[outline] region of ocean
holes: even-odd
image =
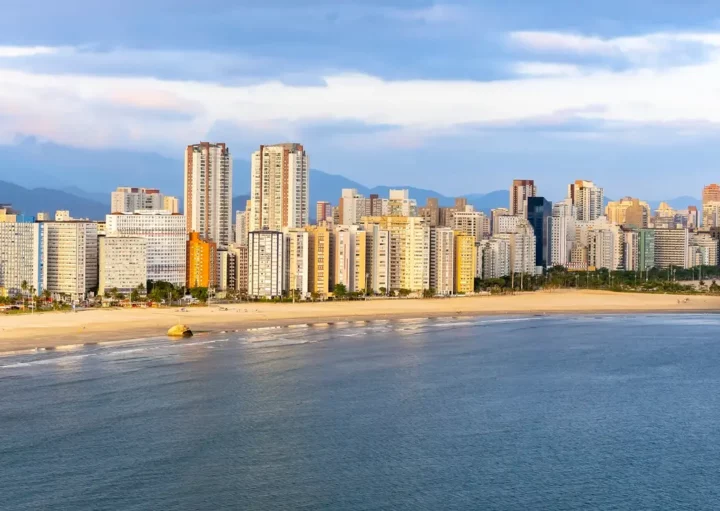
[[[720,315],[581,316],[486,317],[356,323],[215,334],[174,342],[164,338],[140,342],[102,343],[0,357],[0,510],[519,510],[699,510],[720,508]]]

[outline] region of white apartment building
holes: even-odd
[[[486,279],[500,278],[510,275],[510,243],[506,237],[510,235],[501,235],[498,237],[494,237],[488,240],[484,240],[480,242],[482,249],[482,279]]]
[[[366,266],[367,238],[366,233],[357,226],[340,225],[335,227],[332,233],[333,240],[334,276],[334,284],[344,284],[348,292],[360,292],[365,290],[367,277]]]
[[[339,210],[339,223],[343,225],[359,225],[363,216],[369,216],[371,204],[369,199],[358,193],[357,189],[342,189],[341,195],[338,206]]]
[[[231,244],[228,248],[228,275],[227,288],[246,292],[248,288],[248,245],[241,245]]]
[[[614,265],[614,258],[615,248],[613,232],[609,229],[601,229],[599,230],[591,230],[589,233],[588,262],[589,266],[598,269],[604,268],[611,270],[618,269]]]
[[[491,210],[490,220],[491,226],[491,230],[490,234],[500,233],[499,218],[504,216],[508,216],[511,214],[507,208],[496,208]]]
[[[666,268],[670,266],[675,266],[684,268],[688,267],[689,239],[689,233],[687,229],[655,229],[655,266],[659,268]]]
[[[430,229],[430,274],[429,287],[435,290],[435,293],[441,295],[450,295],[453,293],[454,271],[454,233],[452,228],[435,227]]]
[[[143,237],[100,236],[98,240],[98,250],[99,272],[98,293],[101,297],[106,291],[115,288],[121,293],[128,294],[140,285],[146,286],[147,280],[147,239]]]
[[[517,225],[516,232],[496,235],[497,238],[507,240],[510,252],[510,272],[520,274],[535,274],[536,270],[535,260],[536,252],[536,238],[533,233],[533,229],[527,220],[523,219]]]
[[[623,231],[623,268],[627,271],[639,271],[639,236],[637,231],[627,229]]]
[[[285,289],[291,291],[296,290],[299,294],[300,299],[308,297],[310,293],[309,282],[309,233],[303,229],[296,228],[285,230],[287,253],[286,257],[287,265],[287,282]]]
[[[578,180],[568,186],[568,196],[576,209],[577,219],[581,221],[592,221],[602,216],[604,211],[604,192],[603,188],[597,187],[592,181]]]
[[[218,249],[225,248],[231,243],[232,205],[232,158],[229,150],[224,143],[202,143],[187,146],[185,154],[184,204],[186,227],[186,233],[198,232],[202,238],[216,243]]]
[[[40,294],[46,289],[47,275],[47,239],[45,232],[44,224],[28,222],[0,222],[0,288],[2,288],[12,296],[16,296],[22,292],[22,283],[26,282],[28,286],[34,287],[36,294]]]
[[[285,228],[299,228],[309,224],[309,162],[307,154],[302,145],[293,143],[260,146],[260,150],[253,153],[251,159],[251,207],[249,225],[250,231],[267,230],[280,231]]]
[[[710,233],[701,233],[691,234],[689,238],[689,244],[691,248],[700,248],[704,249],[704,256],[702,264],[693,261],[689,262],[688,267],[696,266],[699,264],[714,266],[718,266],[718,240],[713,238]]]
[[[263,231],[250,231],[248,239],[248,295],[254,297],[274,298],[283,296],[285,290],[286,270],[285,236],[282,232],[265,230]]]
[[[92,222],[62,221],[64,222],[44,222],[45,235],[47,239],[47,290],[56,295],[65,295],[73,300],[80,300],[86,298],[90,292],[98,286],[98,243],[97,224]]]
[[[131,187],[118,187],[115,191],[111,193],[111,213],[128,213],[143,209],[152,210],[160,210],[165,209],[164,197],[158,189]]]
[[[571,238],[574,239],[574,218],[567,216],[551,216],[548,220],[549,260],[549,266],[566,266],[569,262],[570,253],[572,246]]]
[[[240,245],[247,245],[248,241],[248,225],[249,213],[246,209],[246,211],[237,211],[235,219],[235,244]]]
[[[524,217],[512,215],[504,215],[496,217],[497,222],[497,228],[494,232],[494,234],[504,234],[515,233],[518,229],[518,225],[522,224],[526,220]]]
[[[709,201],[704,203],[703,204],[703,223],[703,227],[707,229],[711,228],[720,227],[720,202],[716,201]]]
[[[390,290],[390,235],[389,231],[381,229],[379,225],[368,225],[365,230],[367,247],[367,263],[366,261],[367,272],[370,276],[370,289],[377,294],[381,294],[381,289]]]
[[[186,285],[187,247],[186,218],[182,215],[172,214],[163,210],[140,210],[130,214],[112,214],[106,216],[106,233],[108,237],[144,237],[147,241],[146,251],[147,261],[147,279],[155,281],[165,281],[177,286],[182,286]]]

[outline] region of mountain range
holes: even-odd
[[[102,219],[109,210],[110,192],[118,186],[134,186],[158,188],[164,193],[182,198],[182,176],[183,162],[154,153],[111,149],[86,149],[41,142],[27,137],[18,144],[1,146],[4,160],[0,170],[0,203],[11,203],[16,208],[32,216],[39,211],[53,212],[58,209],[69,209],[74,217]],[[311,217],[314,216],[314,204],[321,199],[336,203],[343,188],[354,188],[364,195],[376,194],[386,198],[390,188],[408,188],[411,197],[417,200],[418,205],[424,205],[428,197],[437,197],[441,206],[451,206],[455,199],[434,191],[405,185],[367,187],[343,176],[312,169],[310,176]],[[244,209],[249,192],[250,174],[250,162],[242,159],[233,159],[233,210]],[[464,196],[477,210],[488,211],[493,208],[508,206],[510,193],[505,189],[484,193],[470,193]],[[683,209],[690,205],[699,205],[700,201],[690,196],[666,200],[672,208]],[[651,206],[654,210],[661,201],[650,201]]]

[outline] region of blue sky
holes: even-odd
[[[558,200],[571,179],[592,179],[605,187],[607,196],[634,195],[648,200],[699,194],[703,184],[720,180],[720,92],[720,28],[717,8],[710,2],[524,0],[469,2],[383,1],[235,2],[220,0],[204,5],[184,0],[126,0],[122,2],[27,0],[6,6],[0,21],[0,143],[10,143],[25,135],[69,146],[152,151],[181,159],[183,145],[201,140],[227,141],[236,157],[246,159],[258,144],[292,140],[306,144],[314,167],[369,184],[410,184],[452,194],[505,189],[513,178],[534,178],[543,194]]]

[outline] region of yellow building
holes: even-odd
[[[647,228],[651,214],[651,209],[648,203],[632,197],[624,197],[618,201],[610,201],[606,207],[606,215],[610,223],[618,225],[630,224],[639,228]]]
[[[187,285],[189,288],[202,287],[213,287],[217,285],[216,280],[216,270],[217,260],[216,243],[203,240],[198,232],[191,232],[187,244]]]
[[[7,208],[0,208],[0,223],[17,223],[17,216],[11,209]]]
[[[332,250],[332,234],[327,226],[309,226],[305,228],[309,234],[308,246],[309,250],[309,289],[310,293],[315,293],[322,298],[330,296],[333,288],[332,275],[333,277]]]
[[[391,290],[406,289],[413,292],[422,292],[430,287],[429,279],[430,269],[430,229],[424,218],[420,217],[396,216],[383,216],[379,217],[363,217],[364,230],[370,232],[374,225],[389,233],[389,285]]]
[[[465,294],[474,292],[474,280],[476,272],[477,256],[477,250],[475,245],[476,237],[456,231],[454,236],[455,244],[455,259],[454,264],[455,268],[454,289],[454,294]]]

